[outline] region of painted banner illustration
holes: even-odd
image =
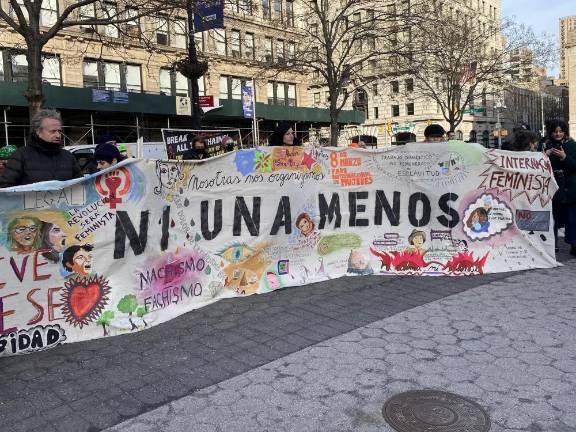
[[[163,140],[165,141],[167,158],[171,160],[179,160],[183,158],[184,153],[192,148],[193,139],[198,138],[204,141],[207,151],[210,156],[215,156],[224,153],[228,147],[232,149],[241,147],[241,133],[239,129],[209,130],[173,129],[162,129]]]
[[[232,152],[206,161],[129,160],[96,175],[65,183],[51,182],[0,190],[0,357],[44,350],[60,344],[142,330],[223,298],[270,292],[277,289],[346,276],[380,274],[384,275],[463,276],[557,266],[555,258],[551,199],[557,188],[548,158],[540,153],[515,153],[486,149],[476,144],[454,143],[411,144],[389,150],[269,147]]]

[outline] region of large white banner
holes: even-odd
[[[130,160],[92,177],[66,183],[52,182],[0,191],[0,357],[43,350],[64,343],[142,330],[225,297],[241,296],[345,276],[377,274],[387,275],[462,276],[556,266],[550,201],[556,189],[549,160],[541,153],[514,153],[486,149],[474,143],[413,144],[384,151],[276,147],[239,151],[201,162]]]

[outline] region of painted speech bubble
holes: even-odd
[[[464,213],[463,222],[463,229],[466,235],[472,240],[484,240],[496,235],[508,229],[513,222],[513,216],[512,212],[504,202],[500,201],[490,194],[483,194],[468,206]]]

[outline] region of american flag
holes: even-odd
[[[476,75],[477,66],[477,62],[473,62],[469,64],[464,66],[462,73],[461,79],[460,81],[461,85],[465,84],[470,81],[474,79]]]

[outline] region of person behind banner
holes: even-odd
[[[446,132],[442,126],[438,124],[430,124],[425,128],[424,133],[425,138],[424,142],[444,142],[445,140],[444,136]]]
[[[106,144],[101,144],[95,149],[94,158],[98,172],[115,165],[124,159],[116,145],[108,143],[104,143]]]
[[[0,188],[9,187],[53,180],[65,181],[81,177],[82,175],[80,167],[74,155],[62,148],[62,127],[61,116],[57,111],[44,109],[37,112],[31,120],[31,136],[27,145],[16,150],[8,161],[4,172],[0,177]]]
[[[521,129],[516,132],[510,149],[513,151],[526,151],[533,152],[537,150],[539,140],[539,136],[537,133],[527,130]]]
[[[194,137],[192,141],[192,148],[183,153],[183,160],[200,160],[207,159],[209,156],[207,152],[205,142],[199,137]]]
[[[280,123],[269,138],[269,146],[301,146],[301,143],[299,139],[295,137],[295,134],[290,124],[288,123]]]
[[[545,143],[544,152],[550,159],[555,179],[558,185],[558,190],[553,198],[554,231],[556,243],[556,251],[558,251],[558,229],[564,226],[565,230],[565,242],[571,245],[570,254],[576,255],[576,142],[568,136],[568,125],[564,121],[554,120],[547,123],[547,137]]]

